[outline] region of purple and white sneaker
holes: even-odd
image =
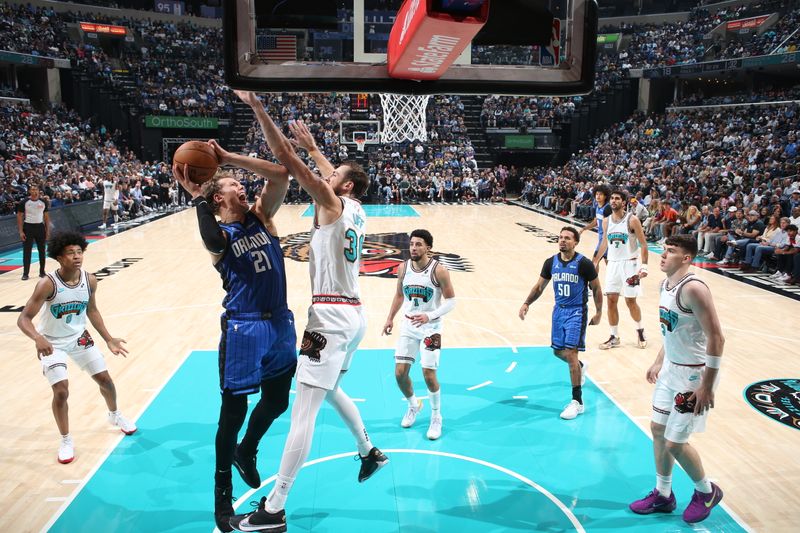
[[[683,519],[688,523],[696,523],[704,520],[710,515],[712,508],[719,504],[723,497],[723,491],[715,484],[711,482],[712,492],[708,494],[695,490],[690,503],[683,513]]]
[[[649,514],[657,512],[664,513],[669,513],[676,509],[676,500],[674,495],[671,491],[669,498],[662,496],[657,489],[655,489],[645,497],[630,504],[629,507],[634,513],[641,514]]]

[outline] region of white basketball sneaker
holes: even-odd
[[[579,415],[584,413],[584,406],[576,400],[572,400],[564,409],[561,413],[560,417],[565,420],[570,420],[574,419]]]
[[[109,423],[114,426],[119,427],[121,431],[127,435],[131,435],[137,431],[136,425],[128,420],[118,411],[115,413],[109,412],[108,417]]]
[[[418,413],[422,410],[423,401],[418,399],[418,404],[417,408],[409,407],[401,422],[401,427],[406,428],[410,428],[414,423],[416,419]]]
[[[441,416],[432,416],[430,422],[429,428],[427,432],[427,438],[430,440],[436,440],[441,437],[442,429],[442,421],[443,421]]]
[[[61,442],[59,446],[58,453],[58,462],[62,464],[66,464],[71,463],[74,459],[74,446],[72,438],[69,436],[65,437],[62,437]]]

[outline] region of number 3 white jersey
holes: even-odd
[[[415,336],[428,335],[432,332],[440,332],[442,320],[438,318],[420,327],[414,326],[406,316],[421,313],[428,313],[438,308],[441,301],[441,289],[435,278],[435,271],[438,264],[437,260],[431,259],[425,267],[421,270],[414,269],[411,259],[406,262],[404,276],[402,282],[403,299],[402,314],[403,318],[402,327],[402,334]]]
[[[46,301],[41,311],[37,327],[37,331],[50,340],[57,340],[59,344],[72,342],[81,336],[86,328],[86,316],[90,295],[89,277],[87,271],[81,270],[78,283],[72,286],[63,281],[56,270],[52,274],[48,274],[54,285],[54,292],[52,298]]]
[[[631,213],[626,213],[623,217],[621,221],[615,222],[613,214],[609,216],[606,237],[608,241],[607,255],[608,261],[625,261],[637,258],[639,247],[639,242],[634,231],[631,230],[629,224]]]
[[[315,303],[325,303],[325,297],[342,297],[356,299],[360,299],[359,278],[361,252],[365,235],[366,216],[360,202],[347,197],[340,197],[343,207],[342,215],[331,224],[319,226],[315,223],[311,231],[310,252],[310,270],[312,293]]]

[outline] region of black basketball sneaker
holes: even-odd
[[[240,450],[241,444],[238,444],[234,452],[233,464],[245,482],[252,488],[259,488],[261,483],[260,476],[257,467],[257,452],[250,456],[243,455]]]
[[[232,531],[229,521],[233,515],[232,498],[232,485],[224,485],[220,486],[215,484],[214,494],[215,498],[214,516],[216,525],[219,530],[223,532],[228,532]]]
[[[370,478],[377,471],[389,463],[389,459],[377,448],[373,447],[365,458],[357,454],[356,459],[361,459],[361,466],[358,478],[358,482],[363,482]]]
[[[245,514],[232,516],[229,523],[231,528],[243,532],[260,532],[281,533],[287,531],[285,511],[280,510],[272,514],[266,510],[266,497],[262,497],[255,511]],[[251,503],[255,506],[255,501]]]

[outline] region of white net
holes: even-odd
[[[381,142],[386,143],[398,143],[407,140],[427,141],[426,116],[426,109],[430,95],[407,95],[384,93],[380,93],[384,119],[383,129],[381,133]]]

